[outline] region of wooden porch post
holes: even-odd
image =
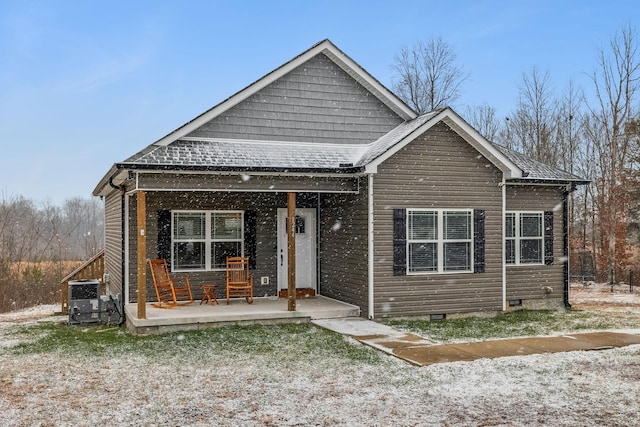
[[[137,298],[138,304],[138,319],[146,319],[146,240],[146,195],[144,191],[137,191],[137,226],[138,230],[137,241],[137,278],[138,294]]]
[[[290,192],[287,196],[287,227],[288,271],[288,311],[296,311],[296,261],[295,257],[296,253],[295,231],[296,217],[296,193]]]

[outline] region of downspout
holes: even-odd
[[[563,193],[563,256],[564,263],[563,268],[564,277],[563,298],[565,308],[571,308],[571,305],[569,301],[569,288],[570,284],[569,275],[569,267],[570,263],[569,254],[569,203],[569,194],[576,188],[572,187],[570,190],[565,190]]]
[[[373,194],[373,174],[368,174],[368,189],[367,187],[368,195],[368,317],[371,321],[374,319],[374,260],[374,217]]]
[[[125,247],[125,226],[126,228],[125,219],[125,212],[126,214],[125,206],[126,198],[125,194],[125,190],[126,189],[122,188],[121,193],[121,308],[120,306],[121,314],[121,325],[126,321],[125,309],[124,311],[125,298],[129,298],[125,293],[125,258],[126,254]]]
[[[122,258],[123,268],[122,267],[123,275],[122,287],[123,291],[123,303],[125,304],[129,303],[129,288],[128,284],[129,272],[129,263],[127,259],[129,252],[129,232],[128,234],[129,226],[129,195],[124,194],[123,203],[123,242],[123,250],[124,254]]]
[[[501,227],[502,231],[502,256],[501,254],[502,262],[502,311],[507,311],[507,276],[505,247],[506,235],[505,225],[507,204],[506,203],[506,182],[503,175],[501,184],[502,190],[502,223]]]

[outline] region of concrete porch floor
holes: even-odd
[[[127,329],[133,334],[139,335],[156,334],[187,330],[194,330],[221,326],[231,324],[261,324],[291,322],[305,322],[318,319],[357,317],[361,314],[359,307],[321,296],[297,299],[296,311],[291,312],[287,310],[288,302],[286,298],[269,297],[255,298],[253,303],[249,304],[243,299],[232,299],[228,306],[225,299],[219,299],[219,305],[201,304],[197,300],[193,304],[166,309],[153,308],[149,302],[146,306],[146,319],[137,319],[137,304],[126,304],[125,309]]]

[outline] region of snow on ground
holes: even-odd
[[[632,288],[623,284],[611,286],[604,284],[596,284],[592,282],[584,283],[573,283],[570,288],[570,300],[571,304],[583,308],[593,308],[609,310],[616,310],[628,308],[638,312],[640,309],[640,287],[636,286]]]
[[[23,323],[29,321],[41,320],[43,318],[53,316],[55,312],[60,310],[60,305],[40,305],[21,310],[5,313],[0,313],[0,325],[11,323]]]
[[[162,360],[130,353],[96,357],[57,354],[33,355],[8,354],[0,344],[0,426],[114,425],[123,426],[422,426],[529,426],[542,425],[565,426],[633,426],[640,420],[640,345],[602,351],[547,354],[440,364],[419,368],[388,356],[382,357],[378,363],[345,363],[344,359],[318,358],[304,353],[296,362],[283,364],[268,354],[247,355],[239,360],[228,360],[228,353],[212,351]],[[603,292],[603,287],[571,288],[572,303],[607,310],[640,311],[640,301],[637,294]],[[28,314],[0,315],[0,343],[11,337],[10,331],[22,321],[33,322],[38,316],[35,308]],[[49,308],[42,308],[41,317],[50,316]]]

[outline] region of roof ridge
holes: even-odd
[[[182,137],[170,143],[172,144],[179,141],[192,142],[213,142],[239,144],[247,144],[266,145],[270,144],[275,145],[290,145],[316,147],[320,146],[325,147],[350,148],[361,148],[370,146],[373,142],[364,144],[362,143],[331,143],[321,142],[299,141],[271,140],[242,139],[232,138],[206,137]]]

